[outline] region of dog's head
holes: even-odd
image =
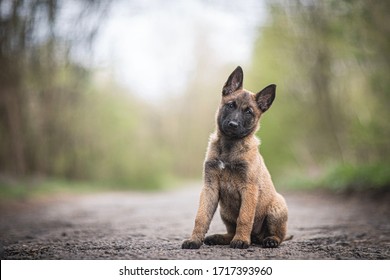
[[[255,94],[243,88],[243,70],[239,65],[231,74],[223,87],[221,104],[217,116],[217,124],[220,131],[226,137],[233,139],[241,139],[253,133],[257,130],[259,120],[262,114],[270,108],[275,97],[276,85],[272,84]]]

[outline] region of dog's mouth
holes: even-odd
[[[237,123],[233,123],[230,121],[225,121],[222,126],[221,129],[222,133],[226,136],[230,138],[239,139],[243,138],[249,134],[251,130],[247,130],[239,124]]]

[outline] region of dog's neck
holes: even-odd
[[[233,149],[241,153],[245,153],[253,148],[257,148],[259,144],[259,140],[255,137],[254,133],[252,133],[248,135],[243,138],[235,139],[237,138],[231,138],[224,135],[219,131],[217,133],[217,142],[219,142],[219,153],[220,155],[225,154],[229,154]]]

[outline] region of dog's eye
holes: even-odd
[[[245,113],[248,114],[253,114],[253,112],[252,108],[249,107],[245,109]]]
[[[233,101],[228,103],[227,104],[228,108],[233,109],[235,108],[235,102]]]

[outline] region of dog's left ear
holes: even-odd
[[[238,90],[243,88],[243,71],[241,67],[239,65],[230,75],[228,79],[223,87],[222,93],[224,97],[225,96],[228,95]]]
[[[272,84],[266,87],[258,93],[256,95],[256,101],[260,109],[263,113],[269,109],[273,102],[275,98],[276,92],[276,85],[274,84]]]

